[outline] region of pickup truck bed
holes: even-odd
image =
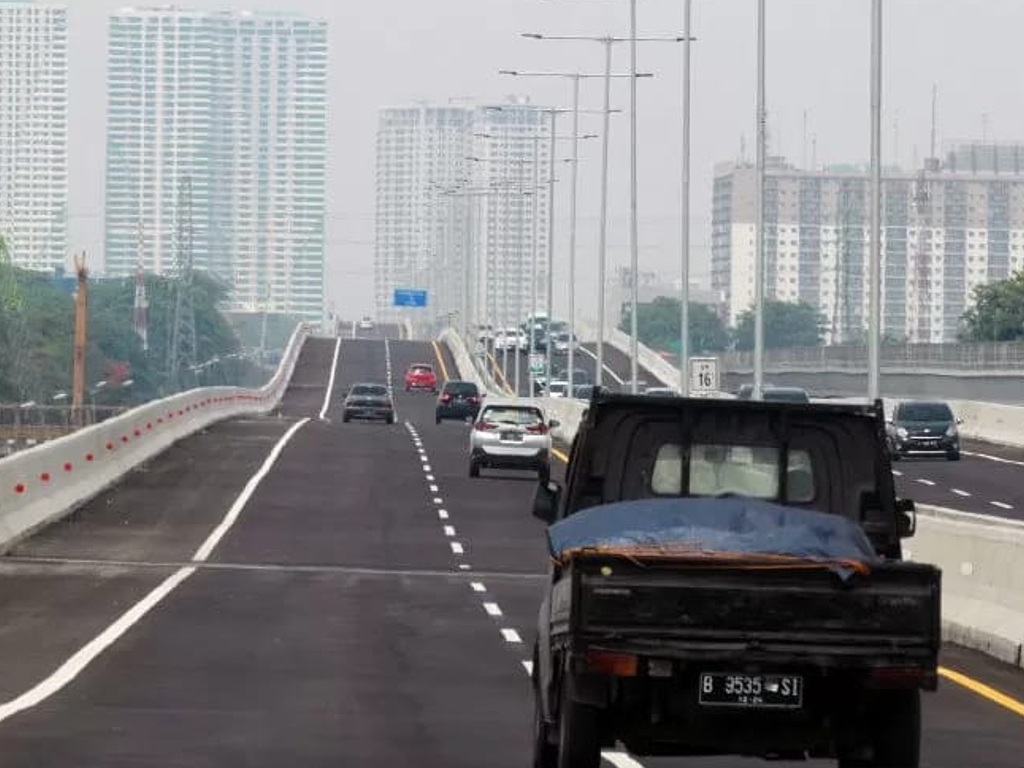
[[[940,573],[932,566],[902,562],[877,562],[859,571],[836,572],[841,567],[766,559],[761,562],[668,558],[652,561],[597,554],[574,557],[554,586],[551,601],[551,639],[554,647],[577,653],[593,646],[682,661],[754,664],[797,664],[811,657],[820,668],[879,668],[896,664],[918,664],[931,671],[940,645],[939,609]],[[925,684],[934,688],[934,678]]]

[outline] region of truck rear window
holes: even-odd
[[[776,499],[779,495],[779,475],[782,453],[774,447],[710,444],[695,444],[689,447],[688,484],[688,496],[715,496],[730,494],[765,499]],[[665,443],[659,447],[651,474],[651,492],[658,496],[678,496],[682,494],[682,470],[683,448],[678,444]],[[788,454],[786,502],[807,503],[815,499],[814,475],[808,451],[791,449]]]

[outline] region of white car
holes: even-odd
[[[537,472],[540,482],[546,484],[550,479],[550,459],[552,443],[550,430],[560,425],[557,420],[548,420],[543,410],[537,403],[527,400],[510,398],[485,401],[473,425],[470,436],[470,456],[469,475],[474,478],[479,477],[481,468],[533,470]]]
[[[359,323],[359,329],[373,329],[374,325],[372,318],[368,316],[364,316]]]

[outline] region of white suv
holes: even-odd
[[[551,429],[558,426],[558,421],[547,419],[542,407],[528,400],[506,399],[489,400],[479,412],[470,434],[470,477],[479,477],[481,468],[521,469],[537,471],[541,483],[547,483],[550,478]]]

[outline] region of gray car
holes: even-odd
[[[357,383],[351,387],[344,401],[342,417],[342,421],[346,423],[354,419],[382,420],[389,424],[393,424],[395,420],[394,404],[388,387],[382,384],[368,383]]]
[[[542,484],[550,480],[550,458],[552,443],[550,429],[559,425],[557,421],[547,419],[543,410],[537,403],[528,400],[502,399],[488,402],[481,409],[470,433],[470,477],[479,477],[481,468],[520,469],[536,471]]]

